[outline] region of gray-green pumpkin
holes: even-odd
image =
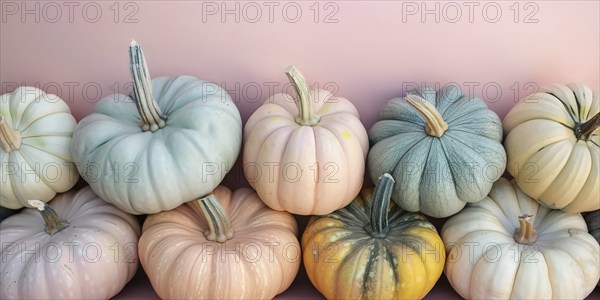
[[[585,216],[585,220],[587,224],[588,228],[588,232],[600,243],[600,210],[596,210],[588,213]],[[600,286],[600,282],[598,282],[597,286]]]
[[[587,224],[589,233],[600,243],[600,210],[596,210],[585,215],[585,219]]]
[[[418,89],[408,93],[405,98],[394,98],[385,104],[380,113],[380,120],[371,129],[368,134],[372,147],[368,155],[368,168],[371,179],[375,180],[385,173],[390,173],[396,181],[392,198],[402,209],[413,212],[419,211],[433,217],[447,217],[458,212],[469,202],[476,202],[485,198],[494,183],[504,172],[506,165],[506,153],[501,143],[502,137],[502,125],[499,117],[479,98],[467,98],[459,88],[452,86],[438,91],[428,88]]]

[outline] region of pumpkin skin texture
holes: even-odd
[[[210,215],[217,217],[227,215],[230,223],[226,225],[216,225],[216,233],[211,230],[200,205],[201,200],[188,202],[175,209],[148,216],[144,223],[142,236],[139,242],[139,250],[140,260],[157,294],[163,299],[270,299],[284,291],[290,286],[298,271],[300,263],[300,246],[296,237],[297,225],[293,216],[289,213],[273,210],[265,206],[254,191],[248,188],[239,189],[234,192],[220,185],[213,193],[216,205],[223,208]],[[228,228],[225,233],[219,233],[218,228]]]
[[[48,202],[58,193],[67,191],[77,183],[79,176],[70,152],[72,137],[76,122],[67,104],[56,95],[48,94],[38,88],[21,86],[11,93],[3,94],[0,98],[0,206],[12,209],[28,207],[27,200],[32,199],[38,199],[44,202]]]
[[[441,275],[445,260],[444,245],[434,226],[421,214],[406,212],[389,201],[393,180],[389,174],[384,174],[375,189],[371,188],[363,189],[355,200],[346,207],[326,216],[318,216],[311,219],[302,237],[303,260],[310,282],[328,299],[421,299],[430,291]],[[380,216],[372,216],[375,211],[379,212]],[[379,229],[374,229],[373,224],[379,224]],[[385,192],[387,183],[389,190]]]
[[[37,209],[27,208],[20,213],[4,220],[0,225],[0,234],[2,238],[0,273],[0,299],[107,299],[116,295],[134,275],[138,267],[137,252],[137,241],[140,235],[140,226],[135,218],[99,198],[88,186],[78,191],[72,191],[58,195],[49,204],[60,218],[68,222],[68,226],[52,235],[45,228],[45,222]]]
[[[508,157],[508,171],[515,178],[521,190],[547,207],[573,213],[600,209],[600,117],[600,106],[599,93],[582,84],[573,83],[568,85],[556,84],[542,88],[537,92],[528,96],[512,108],[503,121],[503,125],[506,136],[504,143]],[[586,126],[589,132],[583,132]]]
[[[481,201],[487,195],[493,183],[503,174],[506,164],[506,155],[501,143],[502,129],[500,120],[494,112],[488,109],[485,103],[477,98],[467,99],[461,90],[455,87],[449,87],[438,91],[426,88],[409,92],[405,98],[394,98],[384,105],[380,113],[380,120],[369,130],[369,137],[372,147],[368,156],[367,163],[371,179],[375,180],[384,173],[392,174],[397,183],[391,198],[403,209],[412,212],[419,211],[429,216],[440,218],[452,215],[459,211],[469,202]],[[417,109],[430,116],[426,119]]]
[[[101,99],[92,114],[81,120],[75,131],[72,153],[82,176],[100,197],[130,214],[150,214],[172,209],[183,203],[210,193],[222,180],[237,158],[241,147],[242,129],[240,114],[228,94],[215,84],[199,80],[189,76],[159,77],[151,81],[151,92],[147,78],[141,79],[139,85],[134,84],[134,98],[118,94]],[[132,69],[146,67],[138,45],[131,44],[133,55],[141,56],[141,62],[132,62]],[[146,106],[147,111],[139,112],[134,99]],[[148,98],[149,93],[155,96],[154,100]],[[140,73],[148,75],[147,70]]]
[[[445,273],[452,286],[465,299],[582,299],[591,293],[600,277],[600,252],[598,242],[589,234],[584,220],[580,214],[569,214],[559,210],[552,210],[542,206],[521,191],[515,183],[502,178],[495,183],[487,198],[477,203],[471,203],[462,211],[448,220],[444,225],[441,234],[448,252]]]
[[[366,155],[368,151],[368,139],[366,131],[360,120],[356,108],[346,98],[336,97],[327,90],[309,90],[303,76],[292,66],[286,72],[300,96],[296,101],[288,94],[277,94],[271,97],[251,115],[244,128],[244,144],[243,159],[245,176],[262,200],[272,209],[282,210],[301,215],[323,215],[345,206],[358,194],[363,182]]]

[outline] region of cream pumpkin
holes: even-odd
[[[15,92],[4,94],[0,98],[0,206],[12,209],[16,209],[29,206],[27,200],[36,199],[46,202],[51,199],[58,193],[67,191],[77,183],[79,176],[70,151],[73,132],[76,125],[75,119],[66,103],[56,95],[46,93],[38,88],[24,86],[16,88]]]
[[[521,189],[527,194],[549,208],[561,209],[567,212],[582,212],[600,209],[600,101],[598,91],[593,91],[585,85],[573,83],[565,85],[557,84],[542,88],[538,92],[528,96],[512,108],[503,121],[503,126],[506,136],[504,144],[507,152],[508,160],[507,168]]]
[[[520,190],[516,183],[502,178],[494,184],[488,197],[479,202],[468,204],[466,208],[451,218],[444,224],[441,235],[448,252],[445,273],[452,286],[465,299],[582,299],[591,293],[600,277],[600,245],[587,231],[586,223],[580,214],[571,214],[558,210],[552,210],[540,205]]]
[[[208,197],[186,203],[172,210],[148,216],[144,224],[139,244],[140,260],[157,294],[164,299],[270,299],[286,290],[290,286],[298,271],[300,263],[300,246],[296,237],[297,225],[293,216],[287,212],[275,211],[267,207],[251,189],[245,188],[233,192],[219,185]]]
[[[314,90],[309,89],[303,76],[292,66],[286,72],[297,92],[298,97],[295,101],[289,94],[276,94],[270,98],[252,114],[244,128],[244,148],[243,155],[244,171],[246,178],[264,202],[273,209],[282,210],[301,215],[323,215],[345,206],[352,201],[359,192],[363,182],[366,155],[368,151],[368,135],[360,120],[356,108],[346,99],[334,96],[331,92],[322,89]]]

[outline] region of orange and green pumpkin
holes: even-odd
[[[394,180],[388,173],[380,177],[376,187],[364,189],[349,205],[328,215],[312,218],[302,236],[302,245],[304,264],[310,281],[327,299],[421,299],[429,292],[439,278],[444,267],[445,255],[443,243],[435,228],[423,215],[404,211],[390,201]]]

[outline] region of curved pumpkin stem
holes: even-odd
[[[319,123],[320,117],[313,112],[312,101],[313,101],[310,90],[303,75],[293,66],[289,66],[285,72],[296,91],[298,98],[295,102],[298,109],[299,115],[294,119],[297,123],[303,126],[313,126]]]
[[[3,116],[0,116],[0,146],[4,152],[11,152],[20,149],[22,139],[21,134],[17,131],[13,129]]]
[[[575,127],[575,134],[577,139],[583,138],[584,140],[588,140],[590,136],[594,131],[600,127],[600,112],[586,122]]]
[[[533,215],[524,214],[524,215],[519,217],[520,229],[515,233],[514,238],[516,242],[521,244],[532,245],[537,239],[538,235],[534,227],[534,222]]]
[[[198,200],[201,209],[206,219],[210,229],[204,233],[207,240],[222,243],[234,237],[234,231],[230,223],[227,215],[223,207],[213,193],[207,196]]]
[[[448,128],[448,124],[444,121],[441,115],[437,109],[431,104],[424,99],[418,96],[412,94],[408,94],[405,98],[408,104],[412,106],[425,120],[425,130],[428,135],[432,136],[441,137]]]
[[[372,196],[371,221],[366,229],[372,237],[378,238],[382,238],[386,237],[388,230],[388,207],[392,192],[393,186],[395,182],[393,178],[390,174],[386,173],[379,177],[379,178]]]
[[[59,217],[55,210],[47,204],[42,201],[38,200],[28,200],[28,203],[39,211],[43,218],[45,222],[45,230],[48,234],[53,235],[63,230],[69,226],[68,222]]]
[[[140,125],[144,131],[150,131],[154,132],[166,125],[166,117],[161,113],[160,109],[154,99],[152,92],[151,81],[146,62],[141,48],[136,41],[132,40],[129,47],[131,73],[133,82],[133,93],[137,108],[141,118],[141,123]]]

